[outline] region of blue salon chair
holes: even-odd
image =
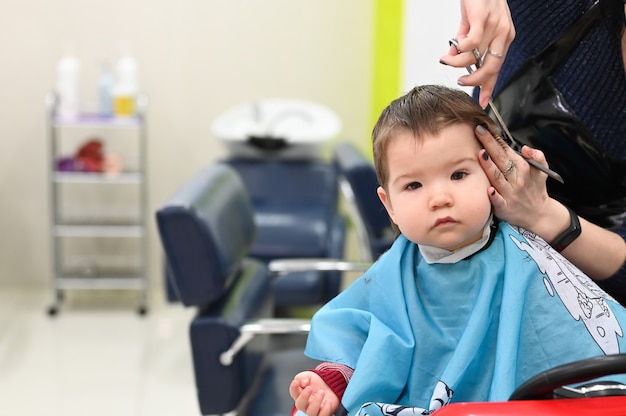
[[[270,157],[258,158],[230,158],[221,162],[233,168],[242,180],[251,200],[256,228],[256,236],[247,255],[267,263],[278,258],[326,258],[343,259],[346,234],[346,218],[339,212],[338,203],[339,197],[338,172],[336,164],[316,159],[283,159]],[[341,282],[341,273],[337,271],[326,271],[309,270],[283,274],[273,282],[275,313],[289,315],[290,308],[301,306],[314,306],[323,304],[339,293]],[[166,258],[164,267],[168,301],[178,300],[172,285],[171,268]]]
[[[212,133],[228,150],[228,156],[220,162],[230,165],[239,174],[251,198],[257,232],[248,256],[268,263],[277,258],[343,258],[346,232],[346,220],[339,210],[338,174],[336,165],[320,157],[322,144],[337,134],[341,127],[341,120],[334,111],[318,103],[300,99],[267,98],[241,104],[224,111],[212,122]],[[294,307],[307,306],[319,306],[334,297],[340,291],[341,273],[334,271],[307,271],[281,274],[273,283],[277,315],[290,315]],[[171,271],[166,263],[164,268],[168,300],[176,301],[175,292],[171,286]]]
[[[288,393],[288,385],[297,372],[313,367],[317,364],[302,354],[309,322],[304,320],[272,318],[274,305],[273,301],[272,276],[265,262],[248,256],[257,235],[254,210],[246,188],[238,173],[230,165],[218,163],[208,167],[182,186],[155,214],[160,240],[167,259],[172,286],[178,299],[186,306],[197,308],[197,313],[190,325],[190,339],[198,401],[202,415],[221,414],[236,411],[237,415],[271,416],[275,415],[288,416],[293,404]]]
[[[287,159],[275,158],[270,156],[262,158],[231,158],[223,161],[239,173],[251,198],[257,230],[256,238],[247,255],[267,263],[278,258],[343,258],[346,232],[346,218],[338,211],[339,191],[337,167],[332,163],[316,159]],[[335,271],[317,271],[309,270],[281,275],[274,281],[274,299],[277,309],[287,310],[292,307],[318,305],[323,304],[339,293],[342,273]]]
[[[333,160],[338,169],[340,186],[355,227],[360,246],[361,260],[365,262],[370,262],[374,261],[391,246],[395,238],[390,219],[383,205],[378,198],[376,190],[379,185],[373,163],[362,154],[352,143],[342,142],[333,148]]]

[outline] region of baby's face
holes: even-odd
[[[392,219],[407,238],[416,243],[437,247],[453,251],[476,241],[480,238],[491,213],[491,207],[488,195],[489,181],[478,161],[479,145],[474,135],[473,126],[458,124],[446,128],[436,136],[424,136],[418,140],[408,131],[402,133],[393,138],[387,146],[387,153],[389,172],[389,180],[386,192],[382,187],[378,189],[379,196]]]

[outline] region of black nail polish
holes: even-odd
[[[482,155],[483,160],[487,161],[488,159],[489,161],[489,155],[487,151],[485,150],[483,154]]]
[[[496,189],[492,190],[491,195],[492,196],[494,196],[496,192],[495,190]]]
[[[444,62],[441,60],[439,60],[439,63],[447,66],[448,64]]]

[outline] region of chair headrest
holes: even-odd
[[[174,288],[181,302],[187,306],[204,306],[218,299],[231,285],[254,240],[256,231],[253,210],[248,193],[237,172],[227,165],[219,163],[205,168],[182,186],[156,213],[156,219],[162,245],[169,265]]]
[[[333,160],[337,165],[340,173],[350,185],[355,195],[356,202],[360,213],[367,228],[372,235],[381,236],[387,234],[391,227],[389,216],[377,195],[376,191],[379,185],[374,166],[372,161],[368,159],[351,143],[345,142],[337,145],[333,150]]]

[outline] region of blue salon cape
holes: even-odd
[[[312,358],[344,364],[355,370],[341,402],[351,415],[401,415],[397,405],[413,406],[410,412],[425,410],[425,415],[450,402],[471,401],[506,401],[516,387],[542,371],[580,359],[625,351],[622,326],[626,324],[626,311],[590,279],[537,236],[500,221],[491,246],[466,259],[452,264],[426,264],[415,244],[400,236],[389,249],[367,272],[315,314],[305,352]]]

